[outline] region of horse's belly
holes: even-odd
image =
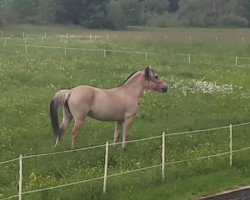
[[[123,120],[124,116],[124,114],[120,112],[116,113],[118,112],[114,113],[110,112],[99,112],[101,111],[97,112],[91,111],[88,113],[88,117],[89,116],[95,119],[102,121],[119,121]]]
[[[137,108],[137,104],[133,102],[134,101],[129,102],[127,96],[117,93],[117,91],[109,90],[96,90],[95,97],[89,113],[87,115],[98,120],[107,121],[120,121],[124,120],[124,116],[125,116],[127,112],[134,112],[134,107]],[[126,101],[123,99],[126,98]]]

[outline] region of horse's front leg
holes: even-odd
[[[128,138],[130,127],[131,129],[132,122],[134,118],[134,115],[133,117],[125,118],[124,123],[123,137],[122,148],[125,149],[127,145]]]
[[[115,126],[114,139],[114,145],[119,141],[123,126],[123,121],[117,121]]]

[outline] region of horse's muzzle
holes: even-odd
[[[162,93],[166,93],[168,91],[168,87],[169,86],[165,85],[161,87],[161,91]]]

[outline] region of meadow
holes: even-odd
[[[178,132],[200,130],[249,122],[250,96],[249,83],[250,59],[250,30],[246,29],[159,29],[155,30],[135,28],[129,31],[107,31],[89,30],[68,26],[16,26],[3,29],[0,40],[0,156],[0,162],[16,158],[21,154],[25,156],[51,152],[60,152],[70,149],[72,123],[66,133],[63,145],[55,149],[54,142],[49,116],[49,101],[56,91],[80,85],[89,85],[104,88],[112,88],[118,86],[133,72],[150,65],[169,84],[169,91],[165,94],[146,91],[140,101],[140,109],[130,132],[130,140],[156,136]],[[103,179],[90,182],[24,195],[23,199],[132,199],[154,199],[187,200],[233,188],[250,184],[250,161],[249,150],[233,154],[233,165],[229,166],[229,155],[186,162],[166,166],[165,179],[162,180],[160,167],[109,178],[106,193],[102,192]],[[23,166],[23,192],[65,184],[103,176],[105,147],[89,150],[25,159]],[[166,137],[166,161],[171,162],[221,153],[229,151],[229,129],[219,129],[199,133]],[[108,174],[124,172],[138,169],[161,163],[161,138],[129,144],[127,151],[110,146]],[[89,118],[85,123],[77,143],[77,148],[101,145],[113,140],[114,122],[99,122]],[[0,165],[0,200],[18,193],[18,161]],[[250,124],[233,127],[233,150],[249,147],[250,135],[249,136]],[[61,48],[41,48],[24,45],[51,46]],[[235,67],[236,56],[245,58],[238,59]],[[77,50],[77,48],[93,50]],[[144,53],[132,53],[132,51]],[[125,52],[114,52],[116,50]]]

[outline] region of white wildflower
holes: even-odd
[[[187,93],[192,93],[192,94],[196,93],[211,94],[216,93],[229,94],[233,92],[235,86],[234,86],[231,84],[220,84],[216,82],[208,82],[210,81],[192,79],[192,80],[188,82],[182,81],[184,80],[178,81],[174,81],[174,84],[172,84],[172,88],[176,89],[180,89],[184,95],[187,95]]]

